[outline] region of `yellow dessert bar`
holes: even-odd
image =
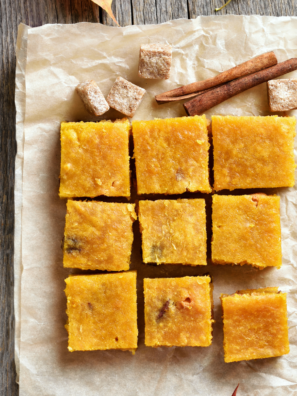
[[[67,205],[67,209],[63,248],[63,261],[64,267],[96,270],[121,271],[129,269],[133,238],[132,224],[137,218],[134,204],[98,202],[97,201],[85,202],[68,200]]]
[[[238,292],[232,295],[221,295],[221,300],[223,313],[224,343],[225,362],[231,362],[280,356],[289,353],[289,344],[287,318],[287,312],[286,293],[280,293],[277,287],[254,290],[247,290]]]
[[[66,327],[69,336],[68,341],[68,347],[69,351],[82,351],[114,349],[129,350],[134,351],[137,347],[137,339],[138,335],[137,324],[136,281],[136,270],[131,272],[112,274],[72,276],[65,280],[66,284],[67,309],[68,321]]]
[[[174,200],[139,201],[139,218],[142,235],[142,244],[143,260],[145,263],[172,264],[206,265],[206,224],[205,199],[180,199]]]
[[[206,347],[211,345],[212,339],[212,290],[210,276],[204,276],[202,277],[166,278],[160,279],[144,279],[145,317],[145,345],[153,347],[166,346],[197,346]]]
[[[207,124],[207,120],[205,116],[197,116],[193,117],[185,117],[169,119],[157,119],[149,121],[132,121],[132,130],[134,142],[134,155],[136,163],[137,190],[139,194],[179,194],[188,191],[192,192],[199,191],[209,193],[211,189],[209,182],[209,171],[208,164],[209,156],[208,152],[209,148]]]
[[[246,117],[224,116],[212,116],[212,127],[214,151],[214,188],[216,191],[225,189],[232,190],[236,189],[289,187],[294,186],[295,182],[294,175],[295,171],[294,152],[293,153],[296,121],[294,117],[279,117],[275,116],[265,117]]]
[[[212,216],[213,226],[212,249],[212,262],[218,264],[239,264],[237,265],[249,264],[261,269],[271,265],[280,268],[282,264],[281,239],[280,210],[280,198],[277,196],[267,196],[264,194],[252,194],[254,195],[234,196],[227,196],[213,195],[213,212]]]
[[[118,196],[130,197],[130,191],[129,148],[129,141],[130,125],[128,119],[124,119],[113,122],[108,121],[80,123],[70,122],[61,124],[61,161],[60,184],[60,198],[85,197],[94,197],[102,195],[115,197]]]

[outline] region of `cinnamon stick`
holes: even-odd
[[[208,91],[185,103],[184,107],[188,115],[192,116],[202,114],[207,110],[238,94],[262,83],[293,71],[297,69],[297,58],[293,58],[269,68],[252,74],[227,83],[221,86]]]
[[[192,83],[164,93],[155,96],[157,102],[175,101],[177,100],[186,99],[187,97],[180,98],[178,97],[189,95],[194,95],[199,92],[225,83],[232,80],[254,73],[277,64],[277,59],[274,52],[269,52],[256,57],[250,60],[228,70],[223,72],[212,78],[207,79],[202,81]]]

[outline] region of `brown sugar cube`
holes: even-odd
[[[124,114],[129,117],[133,117],[146,91],[143,89],[122,78],[123,77],[118,77],[115,82],[108,95],[107,101],[110,107]]]
[[[158,43],[153,44],[147,44],[141,45],[140,49],[139,62],[139,76],[146,79],[168,79],[170,76],[170,72],[172,57],[172,48],[170,45]]]
[[[272,80],[267,83],[268,88],[269,104],[271,112],[282,111],[288,111],[297,108],[297,80],[285,79],[279,80]]]
[[[100,116],[109,110],[109,106],[96,82],[92,80],[90,80],[79,84],[76,88],[76,90],[83,102],[88,112],[96,116]]]

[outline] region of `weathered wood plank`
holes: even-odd
[[[297,4],[296,0],[256,0],[233,0],[229,5],[219,12],[215,12],[215,9],[220,7],[228,1],[226,0],[188,0],[189,14],[189,18],[195,18],[200,15],[210,15],[214,14],[219,15],[233,14],[238,15],[252,15],[256,14],[263,15],[283,16],[287,15],[291,16],[296,15],[297,9]]]
[[[188,18],[188,7],[187,0],[161,0],[156,3],[157,13],[157,23],[161,23],[174,19],[184,18]]]
[[[0,394],[4,396],[15,396],[18,392],[18,387],[16,383],[16,375],[14,361],[14,304],[13,291],[14,283],[13,260],[14,246],[13,248],[14,228],[14,173],[15,167],[14,163],[16,151],[15,130],[14,84],[15,72],[14,46],[17,34],[17,24],[20,19],[17,14],[22,14],[24,10],[19,3],[6,0],[2,0],[0,4],[0,53],[1,57],[0,68],[0,124],[1,128],[0,145],[0,369]],[[29,17],[25,13],[22,17]]]
[[[112,8],[113,13],[120,26],[125,26],[134,24],[133,23],[133,19],[131,1],[129,0],[121,0],[119,1],[113,1]],[[102,23],[109,26],[116,26],[116,25],[113,21],[107,14],[103,9],[102,11]]]
[[[156,4],[155,0],[132,0],[133,20],[135,25],[136,24],[153,24],[158,23],[157,20],[157,15]],[[160,3],[158,0],[158,4]]]

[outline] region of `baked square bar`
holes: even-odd
[[[136,163],[137,190],[139,194],[180,194],[187,191],[193,192],[198,191],[209,193],[211,189],[209,182],[209,170],[208,166],[209,156],[208,152],[209,148],[207,124],[206,116],[202,116],[174,118],[170,119],[157,119],[149,121],[132,121],[132,130],[134,142],[134,155]]]
[[[249,264],[262,269],[268,266],[273,266],[280,268],[282,264],[281,239],[280,208],[280,198],[277,196],[267,196],[264,194],[253,194],[255,195],[233,196],[229,196],[213,195],[213,212],[212,216],[213,226],[212,249],[212,262],[218,264]]]
[[[88,112],[96,116],[100,116],[109,110],[109,106],[96,82],[92,80],[87,81],[79,84],[76,88],[76,90],[84,104]]]
[[[134,352],[137,347],[137,339],[138,335],[137,324],[136,283],[136,271],[115,274],[93,275],[71,276],[65,280],[66,284],[67,309],[68,321],[66,328],[68,332],[68,351],[78,351],[103,350],[112,349],[130,350]]]
[[[139,218],[142,235],[142,250],[144,263],[173,264],[206,265],[206,224],[205,199],[181,199],[173,200],[139,201]]]
[[[153,347],[166,346],[197,346],[206,347],[211,345],[212,339],[212,290],[210,276],[203,276],[200,277],[166,278],[160,279],[144,279],[145,317],[145,345]]]
[[[146,91],[142,88],[141,88],[126,80],[121,77],[118,77],[115,82],[110,91],[107,98],[107,101],[110,107],[124,114],[129,117],[133,117]]]
[[[129,146],[130,122],[126,119],[113,122],[109,121],[78,123],[70,122],[61,124],[61,162],[60,185],[60,198],[85,197],[94,197],[102,195],[111,196],[113,197],[118,196],[130,197],[130,191]]]
[[[224,344],[225,362],[231,362],[280,356],[289,353],[289,344],[288,333],[286,293],[280,293],[277,287],[254,290],[246,290],[240,291],[232,295],[221,295],[221,299],[223,314]]]
[[[153,44],[145,44],[141,45],[140,49],[139,60],[139,76],[143,78],[150,79],[168,79],[170,76],[170,71],[172,59],[172,48],[169,44],[155,43]]]
[[[297,80],[289,79],[281,79],[279,80],[272,80],[267,82],[268,90],[269,104],[271,112],[282,111],[288,111],[297,108]]]
[[[121,271],[129,269],[133,238],[132,224],[137,218],[134,208],[135,204],[96,202],[97,201],[86,202],[76,201],[68,200],[67,205],[66,223],[65,228],[63,250],[64,253],[63,260],[64,267],[73,268],[79,268],[85,270],[96,270]]]
[[[217,191],[225,189],[230,190],[238,189],[257,188],[291,187],[295,185],[294,175],[295,171],[294,154],[294,141],[296,121],[294,117],[279,117],[275,116],[265,117],[246,117],[224,116],[212,116],[212,127],[214,150],[214,189]]]

